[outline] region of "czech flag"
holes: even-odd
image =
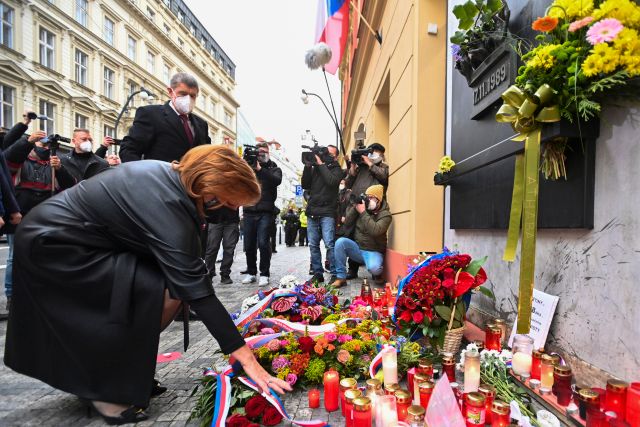
[[[343,56],[346,44],[348,33],[349,11],[349,0],[319,0],[318,9],[316,33],[316,42],[324,42],[332,49],[332,56],[330,62],[324,67],[327,72],[335,75]]]

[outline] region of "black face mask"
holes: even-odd
[[[33,148],[37,156],[42,160],[49,160],[50,158],[50,148],[38,147],[37,146]]]

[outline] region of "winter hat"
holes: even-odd
[[[384,189],[382,185],[378,184],[379,185],[374,185],[369,187],[365,192],[366,195],[375,197],[380,201],[384,200],[383,199]]]

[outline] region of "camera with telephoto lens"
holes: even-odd
[[[260,152],[259,148],[255,146],[245,144],[244,146],[243,155],[243,159],[251,166],[255,166],[258,161],[259,156]]]
[[[48,120],[48,117],[45,115],[39,115],[34,112],[31,111],[27,113],[27,118],[29,118],[31,120],[39,119],[42,120]]]
[[[329,152],[328,147],[318,145],[317,141],[313,147],[305,145],[301,147],[310,150],[302,153],[301,160],[304,165],[312,165],[316,163],[316,154],[325,164],[330,162],[334,159]]]
[[[354,205],[365,203],[368,198],[367,194],[361,193],[360,195],[352,194],[350,194],[349,198],[349,202]]]
[[[373,149],[364,147],[366,146],[360,141],[357,146],[357,148],[351,151],[351,162],[359,166],[365,163],[361,156],[367,156],[372,153],[373,153]]]
[[[53,134],[43,138],[40,142],[49,146],[51,156],[55,156],[60,145],[60,142],[71,143],[71,139],[57,134]]]

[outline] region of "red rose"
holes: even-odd
[[[454,270],[450,268],[446,268],[443,273],[443,277],[444,279],[441,283],[444,288],[448,289],[452,288],[455,284],[455,276],[456,274]]]
[[[272,406],[269,406],[265,411],[261,423],[266,426],[274,426],[278,424],[282,421],[282,415]]]
[[[311,337],[307,336],[303,336],[299,338],[298,339],[298,343],[301,351],[305,353],[310,353],[313,351],[315,344],[314,340]]]
[[[251,424],[250,422],[246,417],[239,414],[235,414],[230,417],[227,418],[226,422],[226,426],[229,427],[247,427]]]
[[[424,314],[420,311],[415,311],[412,316],[413,320],[414,323],[419,324],[423,321],[424,317]]]
[[[245,406],[245,412],[247,417],[252,420],[260,417],[264,411],[269,405],[268,401],[262,396],[256,395],[248,400]]]
[[[406,298],[404,302],[404,304],[407,308],[412,310],[416,308],[416,304],[414,300],[410,298]]]

